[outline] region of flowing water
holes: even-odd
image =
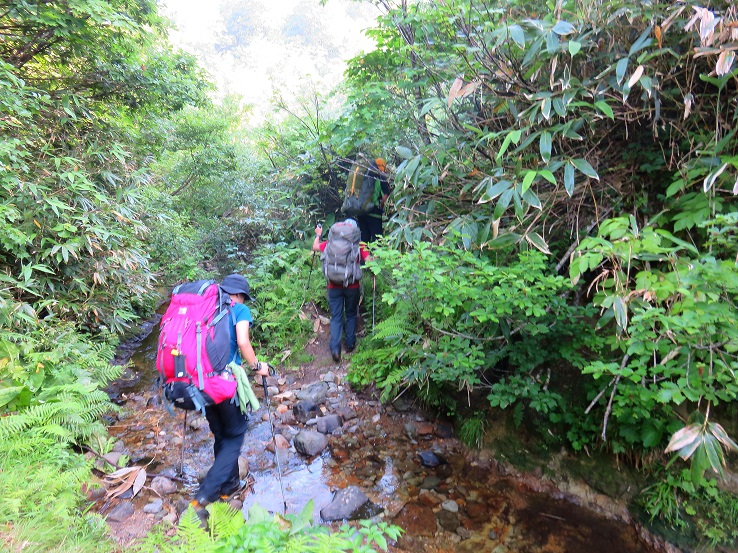
[[[251,491],[242,496],[244,514],[254,502],[273,512],[299,512],[311,499],[315,505],[314,518],[320,522],[320,509],[330,503],[336,490],[351,485],[359,486],[371,500],[364,507],[360,518],[376,517],[402,526],[408,532],[391,550],[398,552],[549,552],[646,553],[658,550],[646,544],[632,525],[603,516],[568,501],[552,487],[531,485],[531,480],[502,474],[496,461],[486,452],[472,452],[448,434],[449,428],[432,421],[419,412],[384,406],[370,397],[358,396],[341,382],[342,370],[327,363],[308,384],[332,369],[336,377],[324,406],[327,413],[349,407],[356,415],[330,436],[330,445],[319,455],[310,459],[290,449],[279,450],[279,460],[266,448],[272,441],[270,417],[276,431],[290,440],[302,426],[294,421],[289,398],[282,401],[289,409],[280,408],[275,398],[268,413],[264,404],[253,416],[241,454],[249,461]],[[156,320],[142,327],[142,339],[129,342],[120,355],[131,360],[131,368],[108,390],[114,400],[123,405],[124,413],[110,431],[122,440],[136,465],[148,463],[148,471],[179,475],[184,498],[196,487],[198,474],[212,463],[212,441],[204,418],[189,413],[185,435],[182,411],[170,416],[158,400],[155,381]],[[279,391],[300,389],[295,375],[286,375],[286,381]]]

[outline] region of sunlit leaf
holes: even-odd
[[[664,452],[667,453],[680,450],[685,446],[690,444],[699,438],[701,426],[697,424],[692,424],[682,428],[673,434]]]
[[[581,49],[582,45],[579,41],[570,40],[568,45],[568,49],[571,56],[574,57]]]
[[[643,74],[644,70],[644,65],[639,65],[629,79],[627,84],[627,88],[632,88],[639,80]]]
[[[726,50],[723,50],[719,56],[716,65],[716,72],[718,76],[722,76],[727,75],[730,71],[733,63],[735,59],[735,52]]]

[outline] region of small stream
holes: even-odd
[[[360,518],[373,517],[400,525],[407,532],[391,551],[408,553],[473,552],[507,553],[511,552],[622,553],[648,553],[661,550],[647,544],[633,525],[603,516],[575,504],[550,485],[531,484],[531,477],[503,474],[489,452],[470,451],[452,436],[449,426],[431,420],[408,405],[384,406],[372,398],[354,393],[341,380],[346,368],[327,363],[313,379],[327,378],[329,393],[322,405],[326,415],[340,410],[347,415],[342,426],[329,435],[329,447],[311,459],[291,449],[279,449],[279,471],[274,453],[265,449],[272,439],[269,421],[270,414],[277,432],[289,440],[304,426],[293,418],[291,391],[300,390],[295,375],[283,375],[279,399],[274,398],[268,414],[264,404],[253,416],[242,450],[242,457],[248,460],[252,488],[238,503],[245,514],[254,502],[272,512],[283,512],[283,496],[289,512],[299,512],[311,498],[315,504],[315,522],[320,522],[320,509],[330,503],[336,490],[355,484],[370,498]],[[156,387],[155,358],[158,320],[142,326],[141,339],[130,342],[121,351],[121,359],[130,358],[131,367],[108,391],[114,400],[123,406],[123,413],[109,431],[123,442],[133,464],[148,464],[148,471],[179,476],[180,490],[165,500],[163,514],[172,513],[177,499],[186,500],[196,487],[198,474],[212,463],[212,440],[204,417],[189,412],[187,431],[183,438],[183,411],[170,415],[161,404]],[[149,499],[144,492],[133,501],[139,512]]]

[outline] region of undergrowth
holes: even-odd
[[[134,549],[140,553],[222,553],[258,553],[276,551],[287,553],[370,553],[378,550],[387,551],[389,539],[396,540],[402,532],[400,528],[383,523],[361,521],[356,528],[345,524],[335,531],[312,523],[314,505],[311,499],[298,515],[272,515],[257,505],[250,507],[247,521],[240,512],[223,503],[215,503],[208,506],[209,516],[207,529],[202,528],[197,515],[191,507],[183,514],[175,534],[171,536],[167,528],[161,525]]]

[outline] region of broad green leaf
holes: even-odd
[[[604,114],[612,120],[614,120],[614,114],[612,109],[606,101],[601,100],[594,103],[595,107],[596,107]]]
[[[568,46],[569,52],[572,57],[574,57],[581,49],[582,45],[579,41],[570,40]]]
[[[587,176],[594,179],[599,180],[599,176],[591,165],[585,159],[581,158],[578,158],[570,160],[578,170]]]
[[[543,160],[546,164],[550,160],[552,148],[552,135],[547,131],[545,131],[541,134],[539,143],[540,151]]]
[[[521,192],[523,194],[528,190],[535,179],[538,173],[535,171],[528,171],[523,178]]]
[[[643,32],[633,45],[630,48],[628,56],[632,56],[636,53],[651,44],[651,40],[650,36],[652,29],[651,25],[643,31]]]
[[[564,167],[564,185],[565,189],[570,197],[573,195],[575,185],[574,174],[574,166],[568,163]]]
[[[512,245],[517,243],[521,240],[521,236],[515,233],[504,233],[506,234],[501,234],[496,238],[487,243],[488,248],[501,248]]]
[[[525,239],[533,246],[537,249],[546,254],[550,254],[548,246],[544,239],[536,232],[531,232],[525,235]]]
[[[0,388],[0,407],[7,405],[9,403],[16,398],[25,387],[26,386],[17,386],[13,387]]]
[[[400,157],[410,160],[413,156],[413,152],[409,148],[401,146],[396,146],[396,151]]]
[[[507,29],[511,37],[516,44],[522,48],[525,47],[525,37],[524,30],[518,25],[512,25]]]
[[[561,36],[565,36],[576,32],[575,27],[570,23],[566,21],[561,20],[556,23],[552,29],[552,31]]]
[[[622,84],[627,68],[629,62],[629,58],[621,58],[616,65],[616,80],[619,85]]]
[[[552,184],[556,185],[556,180],[552,172],[547,169],[542,170],[537,173],[544,178]]]
[[[480,199],[478,203],[485,203],[490,201],[494,199],[501,194],[507,190],[512,186],[512,182],[508,180],[503,180],[496,182],[489,180],[486,191]]]
[[[496,157],[497,161],[504,155],[508,148],[511,142],[513,142],[516,144],[520,141],[522,134],[522,130],[515,130],[508,133],[504,140]]]

